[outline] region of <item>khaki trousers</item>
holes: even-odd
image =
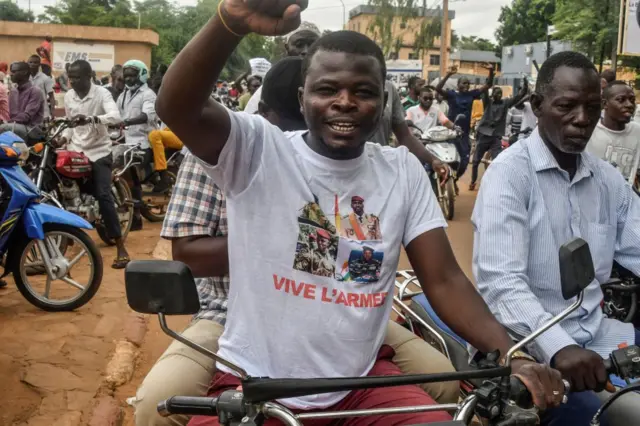
[[[134,403],[136,426],[185,426],[188,422],[189,416],[172,416],[165,419],[157,414],[157,403],[172,396],[205,396],[215,371],[215,365],[212,360],[174,340],[149,372],[138,390]],[[395,352],[394,363],[406,374],[429,374],[455,371],[453,366],[445,356],[420,338],[396,323],[389,321],[387,329],[387,333],[384,344],[392,347]],[[224,330],[220,324],[209,320],[196,320],[182,333],[187,338],[214,352],[218,350],[218,340]],[[459,396],[459,386],[458,382],[428,384],[421,386],[427,393],[439,403],[457,403]]]

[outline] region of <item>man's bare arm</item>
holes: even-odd
[[[489,75],[485,84],[486,85],[481,86],[479,90],[482,92],[488,92],[488,91],[492,86],[493,88],[495,73],[495,67],[492,65],[488,65],[484,67],[489,70]]]
[[[437,86],[435,87],[435,91],[442,95],[446,100],[447,98],[447,94],[445,90],[444,91],[444,87],[449,78],[457,72],[457,68],[456,67],[452,67],[439,82]]]
[[[241,40],[226,29],[217,14],[209,21],[178,55],[166,73],[156,101],[156,110],[158,115],[189,149],[193,154],[211,164],[217,164],[218,158],[228,138],[230,130],[230,119],[227,111],[210,97],[216,82],[229,57]]]
[[[393,125],[393,131],[400,145],[404,146],[424,164],[428,164],[431,165],[436,158],[425,148],[423,144],[419,142],[413,134],[412,134],[406,121]]]
[[[172,239],[172,251],[173,259],[188,264],[195,278],[216,277],[221,277],[227,275],[229,270],[227,237],[194,236]]]
[[[422,287],[423,291],[440,318],[455,332],[483,353],[487,353],[498,350],[503,357],[513,344],[505,329],[494,317],[482,298],[460,268],[455,258],[445,232],[443,228],[438,228],[421,235],[412,241],[406,248],[409,259]]]

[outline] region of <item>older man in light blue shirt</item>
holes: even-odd
[[[618,171],[607,163],[583,151],[598,121],[600,110],[600,95],[597,72],[591,63],[579,54],[571,52],[555,55],[544,64],[539,76],[536,91],[532,96],[532,105],[539,119],[539,126],[530,137],[513,146],[495,160],[484,176],[473,215],[474,239],[473,271],[481,294],[498,320],[516,336],[526,336],[574,302],[562,299],[558,252],[563,243],[579,236],[589,242],[597,279],[586,289],[583,305],[565,320],[549,330],[528,347],[530,354],[561,371],[576,391],[601,390],[607,379],[601,357],[606,357],[622,343],[634,344],[638,338],[633,325],[604,317],[601,305],[603,294],[599,285],[609,280],[614,259],[635,274],[640,275],[640,200]],[[586,426],[599,406],[598,398],[588,391],[572,395],[568,409],[542,419],[544,424]]]

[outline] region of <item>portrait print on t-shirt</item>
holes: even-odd
[[[359,196],[353,196],[351,199],[351,205],[352,211],[347,215],[340,217],[339,230],[340,236],[361,241],[370,240],[382,240],[379,219],[376,215],[365,213],[365,199]]]
[[[338,249],[338,259],[339,270],[337,276],[338,281],[352,281],[366,283],[377,282],[380,278],[382,263],[384,258],[384,254],[381,242],[371,241],[362,242],[343,238],[341,238]]]
[[[293,269],[309,273],[317,276],[334,278],[335,274],[335,269],[339,238],[336,233],[336,228],[328,219],[316,202],[305,205],[298,219],[299,230]]]

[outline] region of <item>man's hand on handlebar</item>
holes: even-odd
[[[439,160],[435,158],[434,158],[431,164],[432,169],[435,171],[445,179],[448,175],[449,171],[449,167]]]
[[[558,406],[562,404],[565,393],[565,388],[560,372],[547,366],[524,360],[514,360],[512,363],[513,376],[517,377],[524,384],[531,394],[535,406],[542,410],[544,410]]]
[[[616,390],[608,383],[608,376],[603,359],[599,354],[576,345],[572,345],[564,348],[555,354],[552,360],[551,365],[562,373],[563,377],[570,381],[573,391],[579,392],[587,390],[591,390],[599,392],[605,389],[611,392]]]

